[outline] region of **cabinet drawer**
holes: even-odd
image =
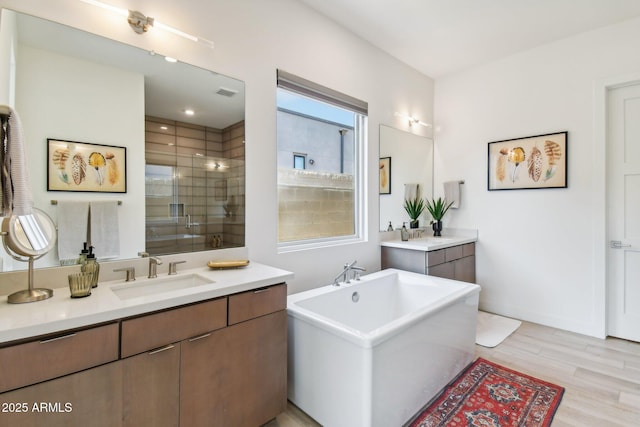
[[[475,243],[470,243],[462,245],[462,256],[465,257],[473,255],[475,255]]]
[[[286,309],[286,300],[287,292],[286,283],[265,288],[259,289],[229,296],[229,317],[228,324],[231,325],[281,310]]]
[[[456,260],[463,257],[463,249],[462,245],[459,245],[457,246],[450,247],[445,249],[445,261],[448,262]]]
[[[426,266],[429,267],[441,264],[445,262],[445,255],[446,249],[441,249],[439,250],[438,250],[426,252]]]
[[[0,392],[6,391],[62,376],[113,361],[118,359],[118,323],[107,325],[79,331],[68,331],[57,336],[48,337],[43,339],[0,349],[0,366],[3,372],[0,376]]]
[[[427,275],[431,276],[440,277],[450,279],[454,279],[455,275],[455,267],[454,262],[449,262],[445,263],[430,267],[429,267]]]
[[[126,320],[122,321],[121,340],[121,354],[123,358],[185,339],[212,331],[226,326],[227,310],[226,297],[210,301]]]

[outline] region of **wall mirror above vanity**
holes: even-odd
[[[380,231],[386,231],[390,221],[395,229],[401,227],[403,222],[409,222],[409,218],[403,206],[405,198],[405,184],[418,184],[420,198],[431,198],[433,193],[433,142],[431,138],[404,131],[384,125],[380,125],[380,151],[381,167],[387,168],[386,175],[383,179],[384,172],[381,168],[380,175],[381,181],[386,179],[386,190],[379,195],[380,215]],[[424,223],[424,212],[420,222],[420,226],[429,225]]]
[[[244,246],[245,216],[244,116],[245,110],[245,82],[179,61],[170,63],[160,52],[144,50],[53,22],[2,8],[0,33],[0,102],[15,106],[22,121],[35,206],[48,214],[58,224],[58,206],[51,201],[86,202],[111,200],[118,202],[118,230],[120,249],[116,259],[130,259],[142,252],[157,255]],[[47,191],[48,138],[66,141],[126,148],[127,193]],[[21,270],[25,268],[0,249],[1,271]],[[35,263],[38,268],[60,265],[57,248]],[[82,248],[82,241],[77,241],[78,253]],[[184,115],[190,108],[194,115]]]

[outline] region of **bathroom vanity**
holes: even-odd
[[[188,288],[132,296],[115,291],[127,286],[143,287],[157,279],[139,279],[134,282],[117,281],[101,283],[88,298],[70,299],[68,289],[56,289],[53,298],[40,303],[17,305],[2,304],[0,308],[0,365],[4,369],[0,379],[0,426],[28,425],[157,426],[260,426],[286,410],[287,352],[286,281],[293,277],[292,273],[252,262],[246,269],[211,270],[206,267],[184,271],[177,278],[195,275],[208,279],[208,283]]]
[[[381,245],[381,261],[382,269],[393,268],[434,276],[475,283],[475,244],[478,234],[468,233],[452,234],[439,237],[422,237],[403,241],[398,239],[382,240]]]

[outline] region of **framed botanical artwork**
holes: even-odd
[[[53,139],[47,139],[47,191],[56,191],[124,193],[127,191],[126,184],[126,147],[121,147]]]
[[[391,157],[384,157],[379,159],[379,194],[391,194]]]
[[[568,131],[493,142],[488,143],[488,190],[538,189],[545,188],[567,188],[567,153]]]

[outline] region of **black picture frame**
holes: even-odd
[[[567,188],[568,184],[568,131],[558,132],[491,142],[488,143],[488,162],[487,187],[489,191],[503,190],[536,189]]]

